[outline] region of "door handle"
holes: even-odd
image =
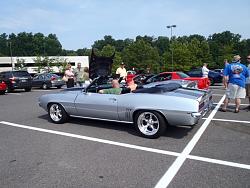
[[[109,100],[116,101],[118,99],[114,98],[109,98]]]

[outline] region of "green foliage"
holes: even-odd
[[[70,62],[67,61],[67,59],[58,57],[53,58],[49,58],[48,56],[43,57],[41,56],[37,56],[37,57],[33,59],[35,63],[35,67],[37,67],[36,71],[39,73],[43,71],[48,72],[53,72],[53,67],[57,67],[58,68],[60,73],[64,72],[65,70],[66,65]]]
[[[130,69],[134,68],[139,70],[143,69],[144,70],[149,67],[149,68],[155,72],[158,72],[160,67],[159,61],[160,59],[160,57],[156,48],[153,47],[148,43],[143,40],[140,39],[125,48],[122,55],[122,58],[127,66],[127,69]]]
[[[180,70],[187,71],[187,69],[191,66],[192,66],[191,54],[192,54],[190,50],[189,49],[188,43],[182,43],[174,40],[170,46],[174,53],[173,69],[175,71]],[[170,51],[168,51],[163,54],[164,62],[164,67],[166,71],[172,71],[172,52]]]
[[[107,57],[112,56],[115,52],[115,47],[108,44],[109,45],[104,46],[101,51],[101,56],[103,56]]]
[[[10,56],[10,52],[9,45],[6,45],[10,43],[11,43],[12,53],[13,56],[42,56],[40,55],[47,56],[45,55],[50,56],[60,55],[62,52],[62,47],[58,39],[55,34],[50,34],[47,36],[45,36],[41,33],[32,34],[32,33],[21,32],[16,35],[17,34],[12,33],[8,35],[4,33],[0,35],[0,55],[3,56]]]
[[[24,59],[20,58],[22,59],[17,58],[17,63],[15,65],[15,70],[27,70],[26,64]]]
[[[160,36],[156,38],[153,36],[137,36],[135,40],[127,38],[123,40],[121,39],[116,40],[111,35],[105,35],[103,39],[95,41],[92,47],[97,55],[102,56],[110,56],[115,53],[113,68],[114,72],[122,61],[126,63],[127,70],[132,68],[141,69],[151,68],[154,72],[158,72],[167,70],[172,71],[172,51],[173,49],[174,70],[187,71],[194,67],[200,67],[204,63],[208,63],[210,68],[223,68],[225,59],[231,61],[233,56],[238,54],[242,57],[242,61],[245,62],[245,58],[250,52],[250,39],[241,40],[241,35],[232,33],[229,31],[225,31],[226,32],[212,34],[207,39],[203,36],[196,34],[188,36],[177,37],[173,37],[171,42],[168,37]],[[39,70],[47,68],[49,72],[51,66],[57,65],[61,71],[64,70],[67,60],[50,59],[46,56],[56,56],[60,55],[65,56],[91,56],[91,49],[84,48],[76,50],[69,50],[63,49],[56,35],[51,33],[47,36],[41,33],[30,33],[22,32],[17,34],[12,33],[8,35],[4,33],[0,35],[0,56],[10,56],[12,51],[12,56],[37,56],[36,60],[36,64]],[[25,64],[20,61],[17,65],[17,68],[25,67]]]

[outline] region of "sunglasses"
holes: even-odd
[[[246,59],[250,59],[250,57],[248,58]]]

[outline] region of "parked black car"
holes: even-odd
[[[216,83],[221,83],[223,78],[223,75],[221,73],[210,70],[208,74],[208,77],[211,83],[211,85],[214,85]],[[185,73],[191,77],[202,77],[202,68],[197,68],[199,69],[194,69],[187,72]]]
[[[5,72],[0,72],[0,79],[4,81],[6,83],[7,87],[6,91],[9,92],[11,92],[15,90],[16,89],[25,89],[26,92],[31,91],[32,85],[32,79],[30,75],[27,71],[3,71]]]
[[[57,74],[47,73],[43,73],[39,74],[36,74],[33,78],[32,83],[32,87],[38,87],[43,89],[47,89],[51,87],[54,87],[61,88],[65,83],[60,76],[56,75]]]
[[[133,79],[135,83],[141,85],[146,84],[146,81],[152,77],[156,75],[154,74],[140,74],[136,75]]]

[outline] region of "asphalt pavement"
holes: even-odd
[[[200,120],[198,124],[192,127],[168,127],[166,134],[157,139],[146,139],[138,136],[133,126],[129,124],[118,123],[72,118],[67,123],[58,125],[51,123],[46,112],[38,106],[38,99],[42,94],[59,92],[59,89],[41,90],[35,89],[30,92],[17,91],[0,96],[0,188],[19,187],[30,187],[34,188],[49,187],[151,187],[250,187],[250,111],[245,110],[248,100],[243,100],[241,110],[238,114],[233,113],[234,105],[230,105],[228,112],[221,112],[217,110],[225,92],[221,85],[212,86],[214,103],[214,109]]]

